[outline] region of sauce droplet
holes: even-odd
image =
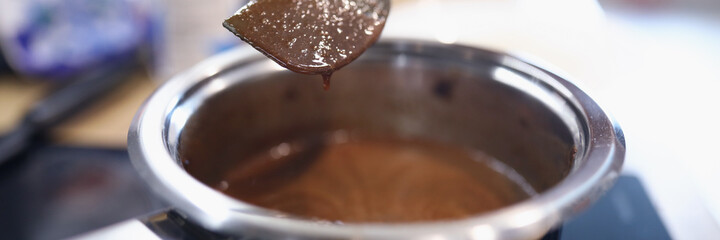
[[[323,89],[327,91],[328,90],[329,90],[331,78],[332,72],[328,73],[324,73],[322,74],[323,82]]]

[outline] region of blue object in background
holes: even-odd
[[[46,79],[58,79],[76,73],[96,64],[103,63],[112,64],[116,57],[134,53],[140,45],[152,43],[153,33],[160,24],[156,24],[160,19],[157,3],[153,0],[2,0],[0,4],[0,43],[7,61],[14,70],[21,74]]]

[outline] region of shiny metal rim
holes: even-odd
[[[272,212],[252,206],[226,196],[204,185],[185,172],[174,159],[176,152],[168,147],[168,118],[176,105],[184,99],[189,90],[221,74],[228,69],[233,69],[267,59],[250,48],[239,48],[211,58],[170,80],[156,91],[145,103],[135,117],[128,136],[128,147],[134,165],[155,191],[173,204],[178,212],[210,230],[230,234],[242,235],[248,231],[287,233],[300,238],[369,238],[392,239],[427,238],[450,239],[519,239],[539,237],[567,218],[589,205],[612,185],[620,170],[625,155],[625,145],[621,129],[590,97],[570,82],[548,71],[509,55],[470,47],[406,40],[379,41],[367,54],[406,54],[430,57],[463,59],[467,61],[492,61],[519,72],[525,73],[562,96],[575,110],[584,131],[582,138],[577,140],[584,146],[570,175],[557,185],[536,197],[514,205],[485,214],[463,220],[427,223],[397,224],[351,224],[341,225],[275,217]]]

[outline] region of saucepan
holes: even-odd
[[[156,193],[168,202],[174,215],[211,233],[230,237],[260,239],[523,239],[539,238],[559,226],[570,217],[586,208],[612,185],[619,174],[625,154],[625,142],[622,130],[594,100],[569,80],[517,57],[475,47],[410,40],[383,40],[376,44],[354,62],[335,73],[330,91],[323,91],[318,76],[301,75],[284,69],[251,48],[238,48],[211,58],[166,82],[140,108],[129,131],[128,148],[134,166]],[[501,161],[523,177],[537,194],[523,201],[495,210],[463,219],[405,223],[336,223],[289,216],[229,197],[192,175],[211,175],[226,170],[228,148],[241,149],[273,136],[285,134],[303,134],[337,129],[359,129],[407,137],[427,139],[481,149]],[[186,170],[187,164],[197,164],[197,174],[190,175]]]

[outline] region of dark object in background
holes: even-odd
[[[573,240],[577,239],[590,240],[621,239],[656,240],[671,239],[658,214],[638,178],[631,176],[624,175],[619,177],[614,187],[610,190],[589,209],[564,224],[561,236],[561,240]]]
[[[0,75],[11,73],[11,70],[5,59],[1,48],[0,51]]]
[[[0,168],[0,236],[4,239],[55,239],[66,238],[145,214],[164,207],[163,203],[154,197],[131,165],[125,149],[98,149],[34,145],[33,149],[8,165]]]
[[[41,137],[43,132],[66,119],[112,90],[116,86],[130,77],[138,66],[134,56],[119,57],[115,64],[99,64],[73,77],[71,81],[65,85],[56,89],[43,99],[36,103],[13,130],[0,137],[0,168],[8,161],[26,149],[34,138]]]

